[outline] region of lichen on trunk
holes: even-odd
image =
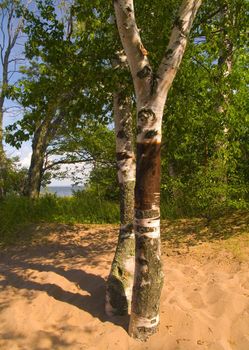
[[[131,111],[131,100],[121,88],[119,92],[114,94],[114,113],[116,140],[116,153],[118,173],[118,177],[120,189],[120,226],[118,242],[110,273],[106,285],[106,303],[105,307],[107,315],[123,315],[127,314],[130,308],[134,270],[134,254],[135,248],[133,224],[135,175],[135,158],[133,148],[132,114]]]
[[[130,335],[137,339],[144,341],[152,334],[157,331],[159,324],[159,307],[161,290],[163,285],[163,275],[160,256],[160,162],[161,116],[153,112],[152,109],[145,109],[138,112],[137,158],[137,167],[135,197],[135,212],[134,227],[136,239],[135,270],[135,274],[132,303],[132,310],[129,331]]]

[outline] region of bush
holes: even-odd
[[[18,163],[19,159],[17,158],[5,158],[0,167],[0,186],[2,195],[4,196],[12,194],[22,195],[24,191],[27,179],[28,170],[25,168],[20,167]]]
[[[162,218],[173,217],[173,218],[186,216],[190,217],[197,216],[212,218],[234,209],[245,210],[249,208],[248,193],[248,186],[237,178],[230,174],[225,178],[220,168],[209,167],[200,167],[199,170],[187,177],[164,177],[164,183],[162,186],[162,195],[161,206]]]

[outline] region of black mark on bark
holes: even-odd
[[[152,70],[150,66],[148,65],[147,65],[143,67],[142,70],[141,69],[138,73],[137,71],[137,76],[138,78],[143,79],[151,75],[152,74]]]
[[[116,155],[117,161],[121,161],[122,160],[131,158],[131,156],[125,152],[118,152],[120,153],[116,153]]]
[[[172,55],[173,51],[172,49],[168,49],[167,51],[166,49],[165,56],[167,58],[171,57],[169,56]]]
[[[145,122],[145,123],[150,119],[152,121],[154,121],[156,118],[155,113],[150,109],[141,109],[138,113],[138,118],[141,122]]]
[[[117,134],[117,138],[127,138],[127,137],[124,131],[122,130],[120,130]]]
[[[150,130],[148,131],[147,131],[144,137],[144,138],[149,139],[150,139],[156,136],[158,133],[156,130]]]

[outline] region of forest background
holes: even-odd
[[[133,102],[134,128],[135,136],[135,102],[132,82],[128,69],[120,67],[113,68],[113,61],[122,50],[114,19],[112,4],[102,0],[65,2],[45,0],[24,2],[7,0],[1,3],[1,43],[0,150],[1,161],[0,182],[1,201],[0,206],[0,235],[2,243],[10,243],[19,238],[18,233],[23,226],[31,222],[114,223],[119,222],[119,191],[115,155],[115,137],[113,117],[113,96],[121,81]],[[204,2],[195,21],[184,58],[170,91],[163,123],[161,204],[161,218],[176,218],[186,216],[202,216],[209,220],[231,210],[248,210],[249,154],[248,75],[247,2],[242,0]],[[152,65],[156,67],[158,58],[162,56],[172,25],[177,19],[176,15],[180,1],[158,1],[146,3],[136,0],[137,22]],[[39,196],[41,187],[47,185],[52,179],[70,178],[75,184],[82,184],[82,175],[88,178],[83,190],[75,193],[71,198],[58,198],[52,195]],[[29,169],[20,168],[18,160],[6,156],[4,142],[18,149],[28,139],[32,144],[32,155]],[[15,110],[21,111],[20,116],[14,123],[6,122]]]

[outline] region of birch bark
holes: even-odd
[[[127,314],[130,308],[134,271],[134,256],[135,248],[133,222],[134,204],[135,170],[135,157],[134,152],[132,106],[131,98],[126,95],[124,86],[120,86],[119,91],[114,94],[113,103],[114,101],[114,114],[116,141],[116,154],[118,173],[118,177],[120,189],[120,223],[121,223],[118,242],[115,255],[107,282],[106,297],[106,313],[109,315],[122,315]]]
[[[167,95],[182,59],[187,43],[187,38],[195,16],[198,9],[201,4],[201,0],[183,0],[178,16],[174,24],[166,51],[155,75],[152,70],[148,58],[148,52],[144,47],[136,24],[133,0],[115,0],[114,5],[118,29],[127,58],[134,84],[137,106],[137,149],[135,199],[135,209],[134,226],[136,242],[135,251],[135,272],[132,301],[132,306],[129,330],[130,336],[143,341],[157,331],[159,323],[159,307],[161,290],[163,285],[163,275],[161,263],[160,240],[160,167],[161,129],[163,113]]]

